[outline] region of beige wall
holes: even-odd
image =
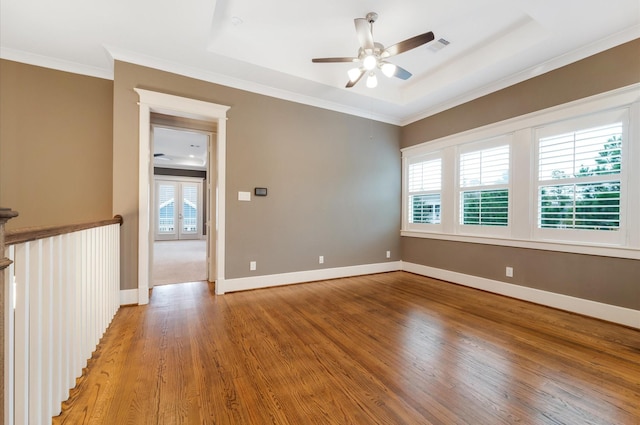
[[[123,62],[116,62],[114,89],[114,170],[113,211],[126,217],[123,229],[123,288],[137,287],[138,113],[136,87],[197,99],[230,106],[227,123],[226,278],[232,278],[375,263],[399,260],[400,196],[400,158],[399,151],[400,129],[394,126],[217,85]],[[253,187],[268,187],[268,196],[243,203],[237,200],[237,191],[253,191]],[[249,272],[249,261],[257,261],[258,271]],[[318,255],[325,256],[325,265],[318,265]],[[389,261],[384,257],[387,249],[393,254]]]
[[[111,199],[112,185],[112,112],[113,82],[4,60],[0,60],[0,205],[19,211],[19,217],[9,222],[7,228],[17,228],[41,225],[56,225],[110,218],[112,211]]]
[[[115,82],[0,60],[0,205],[18,210],[22,215],[10,224],[16,227],[101,219],[117,213],[126,217],[122,233],[123,290],[137,287],[137,257],[138,101],[134,86],[229,105],[227,174],[227,278],[250,276],[248,261],[258,261],[257,275],[319,268],[317,255],[325,255],[325,268],[387,261],[383,252],[391,250],[393,260],[403,260],[501,281],[505,259],[518,265],[513,283],[632,308],[640,308],[640,297],[633,297],[640,271],[639,261],[400,237],[400,145],[408,146],[640,81],[640,40],[627,44],[402,128],[267,97],[121,62],[115,62]],[[269,187],[269,196],[246,203],[237,202],[237,190],[250,191],[257,186]]]
[[[631,259],[614,258],[548,251],[438,240],[402,237],[403,261],[509,283],[623,307],[640,310],[640,261]],[[514,267],[514,278],[505,278],[505,266]]]
[[[455,242],[402,237],[402,260],[414,263],[496,280],[620,306],[636,309],[640,309],[640,261],[614,258]],[[640,39],[478,99],[409,125],[402,129],[402,147],[410,146],[574,100],[640,82]],[[514,279],[505,279],[504,272],[506,265],[514,266]]]

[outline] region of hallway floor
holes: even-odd
[[[188,282],[203,281],[207,279],[206,260],[206,240],[177,240],[175,241],[155,241],[154,244],[152,278],[154,286],[159,285]]]

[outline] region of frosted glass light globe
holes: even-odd
[[[377,63],[375,56],[371,55],[369,55],[364,58],[363,63],[364,68],[369,71],[373,70],[376,67]]]

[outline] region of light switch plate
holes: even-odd
[[[239,191],[238,194],[238,200],[241,201],[251,201],[251,192],[247,192]]]

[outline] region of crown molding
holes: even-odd
[[[109,80],[113,80],[113,68],[103,68],[91,66],[48,56],[41,55],[33,53],[4,47],[0,47],[0,58],[3,59],[56,70]]]
[[[412,115],[401,121],[399,125],[404,126],[471,101],[549,72],[571,64],[586,58],[631,41],[640,38],[640,24],[639,24],[591,44],[567,53],[505,78],[496,82],[466,93],[449,101],[441,103],[431,108],[426,109],[420,113]]]
[[[394,117],[365,110],[296,93],[233,77],[226,75],[188,66],[171,61],[141,54],[112,46],[104,46],[114,60],[116,60],[188,77],[241,90],[320,108],[396,125],[400,125],[401,120]]]

